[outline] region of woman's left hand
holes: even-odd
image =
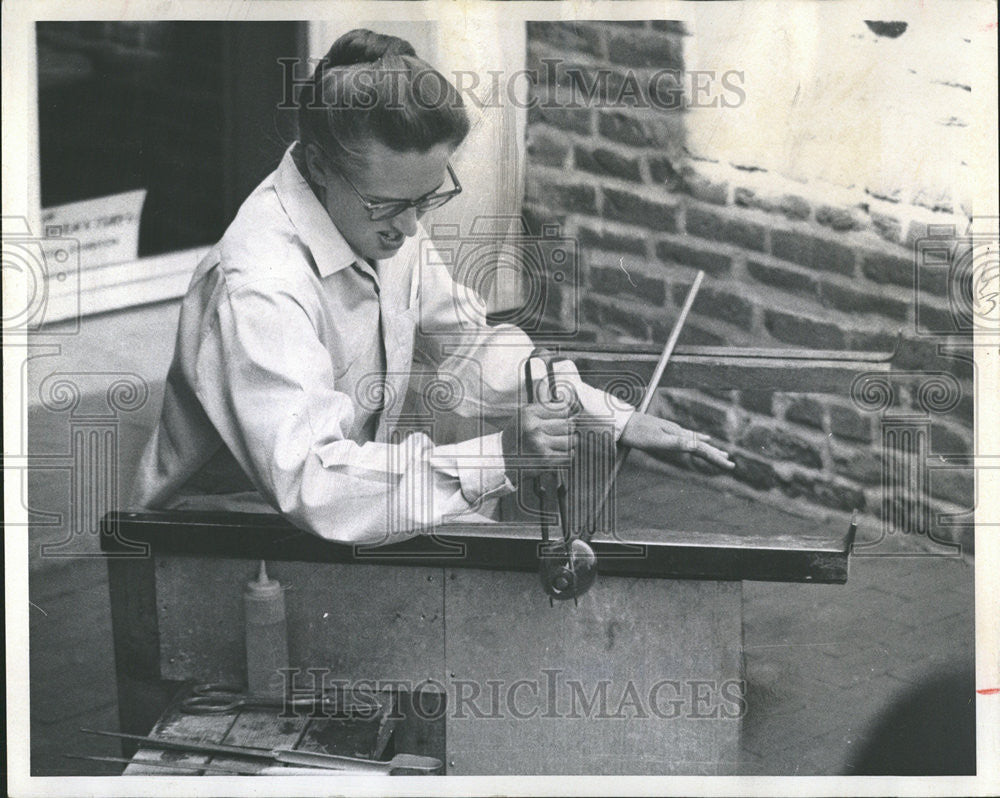
[[[669,452],[687,452],[723,469],[729,470],[735,467],[728,454],[708,443],[709,435],[689,430],[671,421],[636,412],[632,416],[624,428],[619,441],[622,445],[641,450],[653,455],[662,454]]]

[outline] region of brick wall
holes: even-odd
[[[554,222],[579,243],[581,285],[550,285],[554,323],[588,340],[664,342],[698,269],[707,275],[680,342],[691,344],[891,351],[898,331],[903,333],[890,412],[925,413],[918,373],[904,378],[902,372],[945,372],[957,378],[962,393],[956,407],[932,415],[931,453],[949,455],[971,452],[973,403],[971,362],[938,354],[939,337],[927,332],[953,332],[947,264],[963,246],[947,233],[965,231],[969,221],[951,207],[929,207],[843,187],[787,179],[768,169],[691,156],[684,147],[688,118],[684,103],[650,103],[644,93],[658,73],[661,101],[671,85],[690,96],[690,79],[681,72],[675,85],[661,69],[682,70],[687,33],[680,22],[528,23],[528,69],[537,72],[528,119],[525,218],[533,233]],[[733,452],[738,465],[731,486],[819,512],[861,510],[876,515],[882,513],[880,411],[860,406],[847,395],[778,394],[764,391],[700,391],[663,388],[654,407],[682,423],[711,433]],[[951,470],[934,477],[931,508],[954,513],[973,506],[971,473]],[[927,257],[921,240],[930,233],[942,235],[934,257]],[[919,301],[915,301],[915,246],[920,248]]]

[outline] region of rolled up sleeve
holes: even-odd
[[[395,443],[357,442],[348,438],[356,411],[349,396],[338,388],[328,352],[320,340],[309,309],[301,304],[294,290],[277,281],[265,280],[224,292],[202,332],[193,381],[196,394],[224,442],[259,491],[279,511],[297,525],[327,539],[349,543],[385,543],[407,537],[476,508],[485,497],[511,487],[502,476],[502,456],[498,440],[483,438],[456,446],[435,446],[428,436],[416,432]]]

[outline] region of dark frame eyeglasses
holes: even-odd
[[[372,221],[379,221],[394,217],[413,207],[421,214],[442,206],[462,192],[462,188],[451,165],[447,163],[447,171],[455,187],[445,192],[432,192],[414,200],[392,200],[381,202],[372,202],[363,195],[346,175],[341,171],[341,175],[352,189],[368,212]]]

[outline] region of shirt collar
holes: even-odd
[[[329,216],[296,164],[292,153],[298,145],[297,141],[287,149],[275,173],[274,185],[278,198],[301,239],[311,252],[321,278],[325,278],[345,268],[356,264],[363,269],[370,268],[346,241]]]

